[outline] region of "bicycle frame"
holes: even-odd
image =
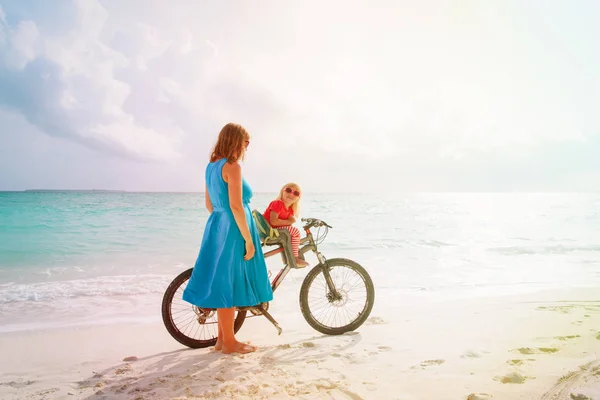
[[[302,258],[305,253],[313,251],[319,262],[311,268],[305,277],[300,290],[300,303],[301,311],[306,321],[316,330],[322,333],[331,335],[344,333],[357,328],[365,321],[371,310],[374,298],[374,289],[372,281],[365,269],[354,261],[342,258],[333,258],[329,260],[318,250],[318,246],[325,237],[330,226],[323,221],[315,218],[301,218],[306,224],[302,227],[306,235],[299,240],[299,246],[298,257]],[[312,313],[309,301],[309,294],[311,286],[315,278],[322,274],[326,281],[325,297],[328,302],[339,307],[345,304],[335,303],[346,299],[347,291],[343,282],[338,290],[333,282],[330,272],[335,267],[348,268],[357,273],[364,282],[367,292],[367,296],[363,311],[352,322],[342,326],[333,326],[323,325]],[[195,320],[200,324],[216,324],[217,322],[207,322],[208,318],[212,318],[217,310],[213,308],[203,308],[193,305],[192,310],[195,315],[191,316],[184,315],[184,320],[187,325],[184,331],[180,330],[173,318],[172,301],[176,293],[190,278],[193,269],[189,268],[178,275],[171,283],[163,295],[162,310],[163,321],[169,333],[179,342],[189,347],[195,348],[206,347],[216,342],[216,337],[206,340],[196,339],[185,332],[191,321]],[[291,233],[286,229],[280,229],[278,237],[270,237],[263,240],[259,248],[265,259],[280,253],[284,266],[270,283],[272,291],[276,291],[291,269],[297,269],[296,260],[294,256],[291,244]],[[251,306],[234,306],[238,313],[234,321],[236,333],[246,318],[260,316],[264,316],[277,330],[279,335],[283,331],[277,322],[269,312],[269,302],[264,302]],[[318,231],[314,238],[311,231],[313,227],[317,228],[326,227],[323,235]]]
[[[320,268],[325,278],[330,294],[332,300],[341,299],[341,295],[336,289],[327,266],[327,261],[324,255],[318,250],[317,245],[310,230],[314,221],[310,220],[308,224],[303,227],[306,236],[300,240],[299,256],[309,251],[313,251],[316,255],[319,262],[314,268]],[[275,240],[271,243],[263,243],[261,249],[266,246],[277,245],[278,247],[272,250],[263,253],[264,258],[268,258],[276,254],[281,254],[284,266],[270,284],[273,292],[277,289],[291,269],[296,268],[295,258],[291,248],[291,240],[282,241],[280,236],[280,240]],[[247,310],[257,316],[256,312],[260,313],[270,321],[281,335],[282,329],[268,311],[268,303],[261,303],[260,305],[249,307],[239,307],[238,310],[243,311]],[[288,236],[291,234],[286,230],[280,230],[280,235]],[[319,226],[329,226],[321,221]]]
[[[291,269],[296,268],[293,254],[290,247],[278,242],[279,247],[264,253],[264,257],[267,258],[277,254],[281,254],[284,266],[275,277],[271,283],[271,285],[273,292],[277,289]],[[317,257],[319,264],[317,265],[326,266],[326,258],[318,249],[317,245],[314,240],[312,233],[309,228],[305,227],[304,229],[306,236],[300,240],[299,256],[304,254],[309,251],[313,251]],[[332,293],[336,293],[336,291],[328,269],[323,268],[324,275],[329,288]]]

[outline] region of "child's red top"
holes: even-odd
[[[272,211],[277,212],[278,218],[284,220],[289,218],[289,217],[294,215],[294,210],[290,207],[286,207],[282,200],[273,200],[269,205],[263,214],[271,226],[274,227],[270,220],[270,216]]]

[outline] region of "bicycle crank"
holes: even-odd
[[[257,315],[261,315],[261,314],[266,317],[268,321],[272,323],[277,330],[278,331],[278,335],[281,335],[282,331],[282,329],[277,322],[271,315],[267,310],[268,308],[268,303],[260,303],[262,304],[252,307],[242,307],[239,309],[244,309],[249,310],[252,314]]]

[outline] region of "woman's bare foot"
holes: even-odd
[[[217,341],[214,348],[215,348],[215,351],[220,351],[222,349],[223,345],[222,341],[219,339],[217,339]]]
[[[240,353],[243,354],[249,353],[253,352],[257,350],[257,347],[244,343],[235,341],[237,342],[235,342],[229,345],[225,343],[223,344],[221,349],[224,354]]]

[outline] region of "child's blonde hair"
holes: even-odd
[[[297,218],[299,214],[300,204],[300,200],[302,196],[302,192],[301,188],[297,183],[291,182],[286,184],[285,184],[281,189],[279,193],[278,200],[284,201],[283,200],[283,194],[286,188],[289,188],[293,190],[297,190],[300,194],[297,199],[291,206],[291,207],[294,212],[294,216]]]

